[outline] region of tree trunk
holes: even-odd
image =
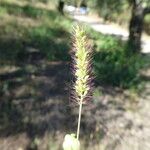
[[[142,4],[134,4],[132,11],[132,16],[130,21],[129,30],[129,45],[131,49],[133,52],[134,53],[139,52],[141,49],[141,38],[143,29],[144,17],[144,10],[141,5]]]
[[[59,0],[58,9],[58,11],[62,14],[64,14],[64,1],[63,0]]]

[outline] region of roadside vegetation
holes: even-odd
[[[70,49],[70,45],[71,29],[74,25],[73,21],[67,17],[61,16],[57,11],[51,10],[35,7],[32,5],[27,4],[22,6],[8,2],[1,2],[1,16],[2,23],[0,24],[1,28],[0,32],[1,34],[0,50],[1,54],[1,64],[5,64],[6,62],[15,63],[23,63],[26,61],[30,61],[29,58],[30,53],[34,52],[37,53],[38,57],[46,57],[47,60],[52,61],[70,61],[70,55],[69,53]],[[94,48],[94,61],[96,76],[98,77],[98,81],[101,82],[123,87],[128,87],[132,84],[137,83],[139,75],[138,74],[139,69],[142,67],[142,59],[140,55],[132,56],[129,59],[128,54],[129,50],[127,48],[126,43],[121,41],[120,39],[116,37],[103,35],[94,31],[88,27],[86,27],[87,32],[89,36],[93,42]]]
[[[38,150],[37,146],[41,150],[60,150],[63,137],[68,130],[70,132],[75,130],[76,124],[75,120],[77,113],[76,108],[73,112],[69,106],[69,89],[72,76],[70,72],[71,56],[71,39],[72,29],[76,22],[70,18],[68,14],[62,15],[56,10],[57,2],[44,0],[39,1],[33,0],[1,0],[0,4],[0,89],[0,149],[10,149],[15,150],[21,148],[33,150]],[[102,141],[106,134],[105,129],[105,125],[111,125],[110,120],[113,120],[110,114],[113,114],[115,119],[121,117],[114,114],[119,112],[123,117],[123,112],[130,110],[134,111],[138,102],[137,98],[144,89],[144,84],[148,82],[149,78],[142,74],[150,65],[149,56],[139,53],[135,54],[131,53],[132,49],[126,42],[117,37],[98,33],[86,25],[82,25],[86,31],[88,37],[93,45],[93,61],[95,89],[92,104],[83,108],[87,111],[83,111],[83,119],[81,123],[81,142],[85,150],[99,150],[100,140]],[[3,139],[7,139],[10,144],[6,145]],[[107,119],[104,118],[106,112]],[[22,141],[16,141],[17,138]],[[108,110],[112,108],[110,113]]]

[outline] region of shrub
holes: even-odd
[[[106,41],[99,46],[100,50],[95,53],[94,56],[94,65],[96,77],[98,82],[108,84],[115,86],[118,86],[123,88],[127,88],[136,84],[139,80],[139,73],[138,75],[139,70],[142,65],[142,63],[141,56],[137,54],[135,55],[130,55],[127,53],[125,44],[121,43],[118,41],[111,38],[108,38]]]

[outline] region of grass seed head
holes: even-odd
[[[86,102],[86,100],[90,97],[91,93],[92,86],[91,81],[92,72],[91,67],[91,54],[92,56],[90,44],[88,39],[83,28],[77,25],[74,29],[74,36],[73,45],[73,49],[74,55],[73,53],[74,65],[74,70],[73,74],[75,77],[74,87],[74,91],[75,99],[78,104]]]

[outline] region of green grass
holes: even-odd
[[[0,8],[0,15],[3,20],[6,15],[6,19],[7,17],[9,21],[4,24],[0,24],[1,29],[0,30],[0,52],[1,62],[5,61],[14,61],[18,60],[18,55],[19,53],[19,57],[26,52],[27,47],[31,47],[37,49],[47,57],[47,59],[52,60],[69,60],[70,58],[68,54],[69,46],[69,40],[70,36],[68,28],[68,24],[70,24],[70,21],[66,18],[61,16],[56,12],[51,10],[47,10],[39,8],[35,8],[35,7],[29,5],[21,6],[14,4],[6,3],[2,2]],[[24,18],[24,22],[22,23],[21,24],[19,20],[20,18]],[[33,25],[31,25],[27,22],[25,22],[29,20]]]
[[[22,6],[15,4],[11,3],[3,2],[0,7],[0,17],[4,23],[0,25],[0,54],[1,64],[16,62],[20,62],[25,61],[28,52],[28,48],[33,48],[37,50],[46,57],[47,60],[52,61],[70,61],[70,56],[69,52],[70,48],[71,34],[73,24],[74,24],[72,20],[66,17],[62,16],[57,12],[53,10],[49,10],[41,8],[35,7],[29,4]],[[139,82],[139,75],[138,73],[143,64],[143,59],[140,55],[128,56],[127,51],[126,43],[121,41],[120,39],[116,37],[103,35],[94,31],[88,27],[85,27],[87,33],[89,37],[93,40],[94,58],[94,70],[96,78],[98,83],[109,84],[126,88],[135,85]],[[6,17],[9,21],[4,21]],[[21,22],[21,18],[24,20]]]
[[[122,88],[136,88],[137,86],[141,81],[139,71],[142,67],[146,66],[145,64],[149,65],[148,64],[145,58],[140,54],[132,54],[132,48],[128,47],[126,42],[121,41],[121,39],[113,36],[107,36],[93,31],[89,28],[87,28],[87,32],[89,33],[89,38],[90,36],[92,40],[93,38],[94,47],[94,51],[95,51],[93,56],[94,64],[94,71],[98,84],[110,85],[114,86],[118,86]]]

